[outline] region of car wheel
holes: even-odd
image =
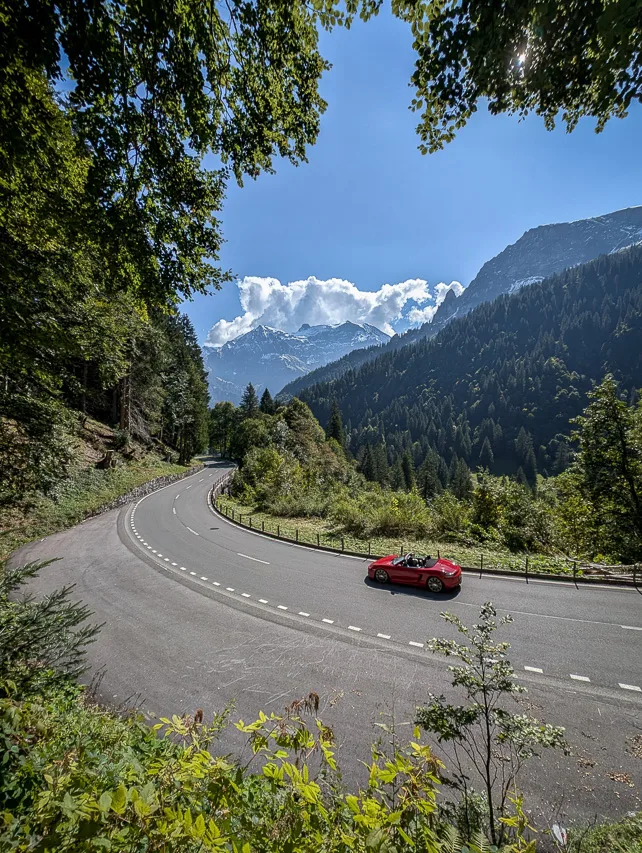
[[[442,581],[438,578],[433,576],[428,578],[426,584],[428,590],[434,593],[438,593],[442,591],[443,587]]]
[[[375,570],[374,577],[375,580],[380,583],[387,583],[389,580],[389,574],[383,569],[379,568]]]

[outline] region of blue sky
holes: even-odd
[[[383,13],[375,21],[322,35],[322,53],[334,66],[323,78],[322,93],[329,105],[323,117],[319,142],[309,150],[309,162],[297,168],[277,162],[277,173],[247,182],[242,189],[231,185],[222,218],[226,240],[221,261],[238,276],[274,277],[283,284],[310,277],[347,279],[362,291],[377,291],[383,284],[421,278],[432,284],[455,279],[467,285],[484,262],[536,225],[593,216],[642,203],[642,161],[638,154],[642,130],[642,109],[639,104],[624,121],[612,121],[601,135],[594,134],[594,123],[586,119],[572,135],[560,127],[550,134],[536,115],[522,122],[505,116],[493,117],[482,108],[451,145],[437,154],[423,156],[417,151],[416,117],[407,109],[413,94],[408,85],[414,62],[408,26]],[[237,285],[228,283],[224,290],[183,305],[202,341],[214,322],[241,314]]]

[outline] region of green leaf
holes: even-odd
[[[117,814],[122,814],[125,810],[127,803],[127,790],[122,782],[113,793],[111,803],[111,810]]]

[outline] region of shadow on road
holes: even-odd
[[[459,587],[453,590],[446,590],[439,593],[435,593],[423,588],[413,587],[391,583],[381,584],[371,580],[367,575],[364,579],[364,584],[369,587],[378,591],[392,595],[398,594],[415,597],[437,602],[447,602],[456,599],[462,589]]]
[[[219,457],[209,456],[197,456],[196,458],[203,463],[206,468],[210,469],[214,469],[229,468],[231,463],[227,460],[224,460]]]

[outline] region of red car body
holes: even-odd
[[[462,572],[460,566],[445,558],[416,557],[415,555],[390,555],[372,562],[368,568],[368,574],[371,579],[381,583],[389,582],[426,588],[433,592],[439,592],[443,590],[451,590],[460,586],[462,581]],[[413,565],[416,561],[420,565]]]

